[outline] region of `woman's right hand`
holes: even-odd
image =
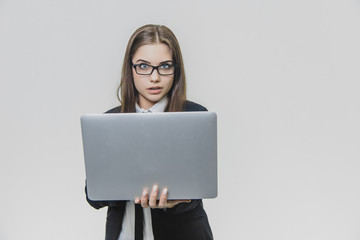
[[[158,201],[157,198],[159,193],[159,189],[157,185],[154,185],[150,193],[148,188],[145,188],[142,193],[141,198],[137,197],[135,198],[135,202],[136,204],[140,204],[144,208],[150,207],[151,208],[158,208],[162,209],[167,208],[172,208],[178,204],[181,203],[186,202],[184,203],[189,203],[192,201],[190,200],[167,200],[168,193],[168,189],[166,187],[162,190]]]

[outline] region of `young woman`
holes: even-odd
[[[119,98],[121,105],[110,110],[105,113],[124,113],[133,112],[144,113],[174,111],[207,111],[203,106],[186,100],[186,85],[183,61],[179,44],[171,30],[164,26],[158,25],[146,25],[136,30],[128,42],[123,64],[121,81],[118,92],[122,94]],[[143,240],[208,240],[213,239],[212,234],[205,211],[201,200],[167,200],[168,189],[159,189],[155,184],[152,189],[144,189],[140,197],[136,197],[134,201],[93,201],[87,198],[90,205],[97,209],[107,206],[108,208],[106,227],[106,240]],[[159,194],[159,201],[156,200]]]

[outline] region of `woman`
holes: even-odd
[[[121,83],[117,92],[122,94],[119,98],[121,105],[106,112],[111,113],[147,112],[206,111],[205,107],[186,100],[186,85],[183,61],[179,44],[171,30],[164,26],[158,25],[146,25],[136,30],[129,40],[125,54],[122,71]],[[97,209],[108,206],[108,210],[106,226],[106,239],[121,240],[135,239],[158,240],[208,240],[213,239],[212,234],[205,211],[201,200],[167,200],[168,189],[159,189],[155,184],[151,190],[145,188],[140,197],[136,197],[134,201],[93,201],[87,198],[90,205]],[[156,200],[159,194],[159,201]]]

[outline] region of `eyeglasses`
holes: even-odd
[[[159,75],[163,75],[164,76],[169,75],[173,75],[175,71],[175,65],[167,63],[162,64],[158,66],[153,66],[148,64],[142,63],[138,64],[133,64],[133,66],[137,74],[142,75],[150,75],[153,73],[154,69],[156,69]]]

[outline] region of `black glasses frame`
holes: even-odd
[[[170,66],[174,67],[174,72],[170,74],[162,74],[160,73],[158,68],[163,65],[155,66],[147,64],[145,64],[149,66],[152,67],[152,71],[148,74],[146,74],[138,73],[136,67],[140,65],[142,65],[145,63],[140,63],[142,64],[133,64],[133,68],[134,68],[136,73],[139,75],[151,75],[155,69],[157,70],[158,74],[162,76],[166,76],[173,75],[175,73],[175,69],[176,65],[174,64]]]

